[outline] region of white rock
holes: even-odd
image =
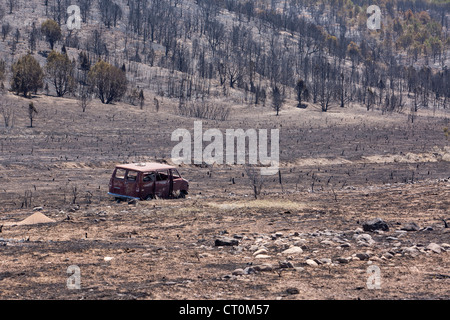
[[[268,250],[264,248],[262,248],[253,253],[254,256],[256,256],[260,254],[267,254],[268,252]]]
[[[255,259],[266,259],[271,258],[269,255],[261,254],[257,255],[256,254]]]
[[[104,257],[104,261],[108,261],[107,262],[112,260],[115,258],[111,257]]]
[[[305,261],[307,265],[314,267],[317,267],[318,265],[315,261],[311,259],[308,259]]]
[[[432,251],[436,253],[442,253],[440,252],[444,249],[441,246],[435,243],[431,243],[425,248]]]
[[[303,246],[307,244],[307,240],[305,239],[300,239],[295,241],[294,242],[294,246]]]
[[[238,276],[239,275],[244,275],[245,273],[243,269],[239,268],[237,269],[235,269],[232,273],[232,275]]]
[[[328,258],[323,258],[319,259],[319,262],[322,264],[331,264],[332,262],[332,260]]]
[[[300,254],[304,251],[299,247],[293,246],[288,249],[285,250],[281,253],[286,254]]]

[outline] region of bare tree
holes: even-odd
[[[253,190],[254,196],[256,200],[260,195],[264,184],[264,177],[265,176],[261,175],[261,169],[250,165],[246,165],[244,168],[249,183]]]
[[[38,112],[36,108],[35,109],[34,105],[32,101],[29,105],[28,110],[30,122],[30,128],[33,128],[33,120],[35,115],[39,113]]]
[[[88,86],[80,85],[78,96],[78,103],[81,108],[83,113],[86,111],[86,110],[90,105],[92,101],[92,96]]]
[[[4,101],[0,106],[0,111],[4,119],[5,129],[10,129],[14,127],[15,121],[15,114],[14,107],[11,103]]]
[[[2,30],[1,28],[2,35],[2,39],[4,42],[6,38],[11,31],[11,26],[8,21],[7,23],[2,24]]]
[[[144,106],[145,100],[144,93],[142,89],[141,88],[139,95],[138,100],[139,98],[139,102],[140,108],[142,111]]]
[[[276,111],[276,115],[278,116],[284,102],[284,96],[276,84],[275,86],[272,90],[272,106],[275,111]]]

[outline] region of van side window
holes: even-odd
[[[127,175],[127,181],[136,181],[137,179],[137,172],[133,171],[129,171]]]
[[[155,174],[153,171],[152,173],[148,173],[144,174],[143,179],[144,182],[151,182],[156,180]]]
[[[118,179],[123,179],[125,178],[126,170],[122,169],[117,169],[115,174],[115,178]]]
[[[173,169],[172,172],[173,179],[177,179],[181,178],[181,176],[177,170]]]
[[[162,172],[158,172],[157,175],[157,181],[164,181],[168,180],[168,172],[166,171]]]

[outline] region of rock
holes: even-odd
[[[33,211],[42,211],[43,209],[43,207],[35,207],[34,206]]]
[[[283,251],[282,254],[289,254],[287,255],[294,254],[300,254],[304,251],[299,247],[294,246],[290,247],[290,248]]]
[[[368,222],[363,223],[363,230],[366,231],[372,231],[372,232],[376,230],[389,231],[389,228],[386,222],[379,218],[375,218],[375,219],[367,221]]]
[[[385,238],[387,239],[386,240],[394,241],[398,240],[398,238],[390,236],[389,236]]]
[[[331,245],[329,246],[334,246],[335,244],[333,241],[329,240],[325,240],[321,241],[322,244]]]
[[[369,234],[364,233],[356,236],[355,239],[356,240],[358,245],[366,246],[370,246],[374,244],[375,242]]]
[[[245,273],[243,269],[239,268],[237,269],[235,269],[232,273],[232,275],[238,276],[240,275],[244,275]]]
[[[383,254],[382,258],[388,259],[392,259],[393,257],[393,255],[391,253],[387,252]]]
[[[300,267],[294,267],[294,270],[298,272],[304,271],[304,268]]]
[[[108,262],[114,259],[113,257],[104,257],[104,261]]]
[[[379,262],[383,261],[382,259],[376,256],[373,256],[369,258],[369,260],[375,262]]]
[[[340,257],[335,260],[341,264],[346,264],[350,262],[352,260],[351,257]]]
[[[236,276],[232,275],[226,275],[221,278],[224,280],[232,280],[236,279]]]
[[[441,246],[435,243],[431,243],[425,248],[428,250],[430,250],[436,253],[442,253],[440,252],[444,249]]]
[[[306,248],[307,240],[303,239],[298,240],[294,241],[293,245],[294,243],[294,246],[302,247],[300,248],[304,249]]]
[[[239,243],[239,241],[235,239],[227,237],[220,237],[215,240],[215,246],[237,246]]]
[[[136,199],[130,199],[128,202],[129,205],[136,205],[134,206],[138,205],[138,202],[140,202]]]
[[[294,268],[293,264],[291,262],[287,261],[279,261],[279,267],[282,268]]]
[[[343,248],[347,248],[351,247],[351,244],[347,243],[343,243],[343,245],[342,243],[340,247]]]
[[[368,241],[373,240],[371,236],[369,234],[365,233],[357,235],[354,237],[356,241]]]
[[[313,267],[317,267],[318,265],[315,261],[311,259],[307,259],[305,262],[306,264]]]
[[[408,222],[410,223],[406,223],[401,229],[401,230],[408,231],[419,231],[420,229],[420,227],[414,222]]]
[[[271,256],[263,254],[259,254],[254,257],[256,259],[266,259],[271,258]]]
[[[287,249],[288,247],[289,249],[289,244],[284,241],[285,240],[277,239],[279,240],[275,240],[273,243],[274,246],[277,247],[281,248],[283,250]]]
[[[356,228],[353,232],[357,234],[362,233],[364,230],[362,228],[358,227],[359,228]]]
[[[271,271],[273,270],[273,266],[270,264],[266,263],[264,264],[258,265],[253,267],[256,271],[260,271],[262,272],[267,271]]]
[[[397,238],[399,238],[405,235],[406,233],[407,235],[407,231],[405,230],[395,230],[395,231]]]
[[[246,267],[244,270],[244,274],[253,274],[257,273],[256,269],[253,267]]]
[[[417,247],[414,246],[405,248],[402,250],[403,254],[405,254],[410,255],[414,257],[418,255],[419,253],[419,249],[418,251]]]
[[[283,233],[281,232],[276,232],[275,235],[277,237],[282,237],[283,235]]]
[[[320,264],[331,264],[332,262],[332,260],[328,258],[322,258],[318,260]]]
[[[286,293],[292,295],[299,294],[299,290],[296,288],[290,287],[292,288],[287,288],[286,291]]]
[[[370,256],[368,255],[370,254],[364,253],[357,253],[356,256],[358,258],[362,261],[368,260]]]
[[[268,250],[264,248],[262,248],[253,253],[253,256],[257,256],[258,255],[263,254],[263,255],[268,253]]]
[[[441,246],[443,248],[446,250],[450,248],[450,244],[444,243],[442,243]]]

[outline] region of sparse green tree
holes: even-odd
[[[37,92],[37,90],[43,88],[43,83],[44,73],[41,67],[36,59],[30,54],[28,54],[20,58],[17,62],[13,64],[11,68],[12,72],[11,89],[18,94],[22,93],[26,98],[30,92]]]
[[[74,69],[74,64],[70,60],[67,54],[52,51],[47,59],[46,72],[48,78],[54,86],[58,97],[63,97],[67,92],[71,92],[75,88]]]
[[[100,60],[92,67],[88,75],[90,87],[97,96],[104,104],[108,104],[114,101],[116,101],[123,97],[127,90],[127,86],[128,82],[126,77],[126,73],[122,70],[104,61]]]
[[[46,37],[46,39],[49,43],[52,51],[55,43],[60,40],[62,36],[61,29],[57,22],[51,19],[49,19],[44,22],[43,22],[41,26],[41,30],[42,34]]]

